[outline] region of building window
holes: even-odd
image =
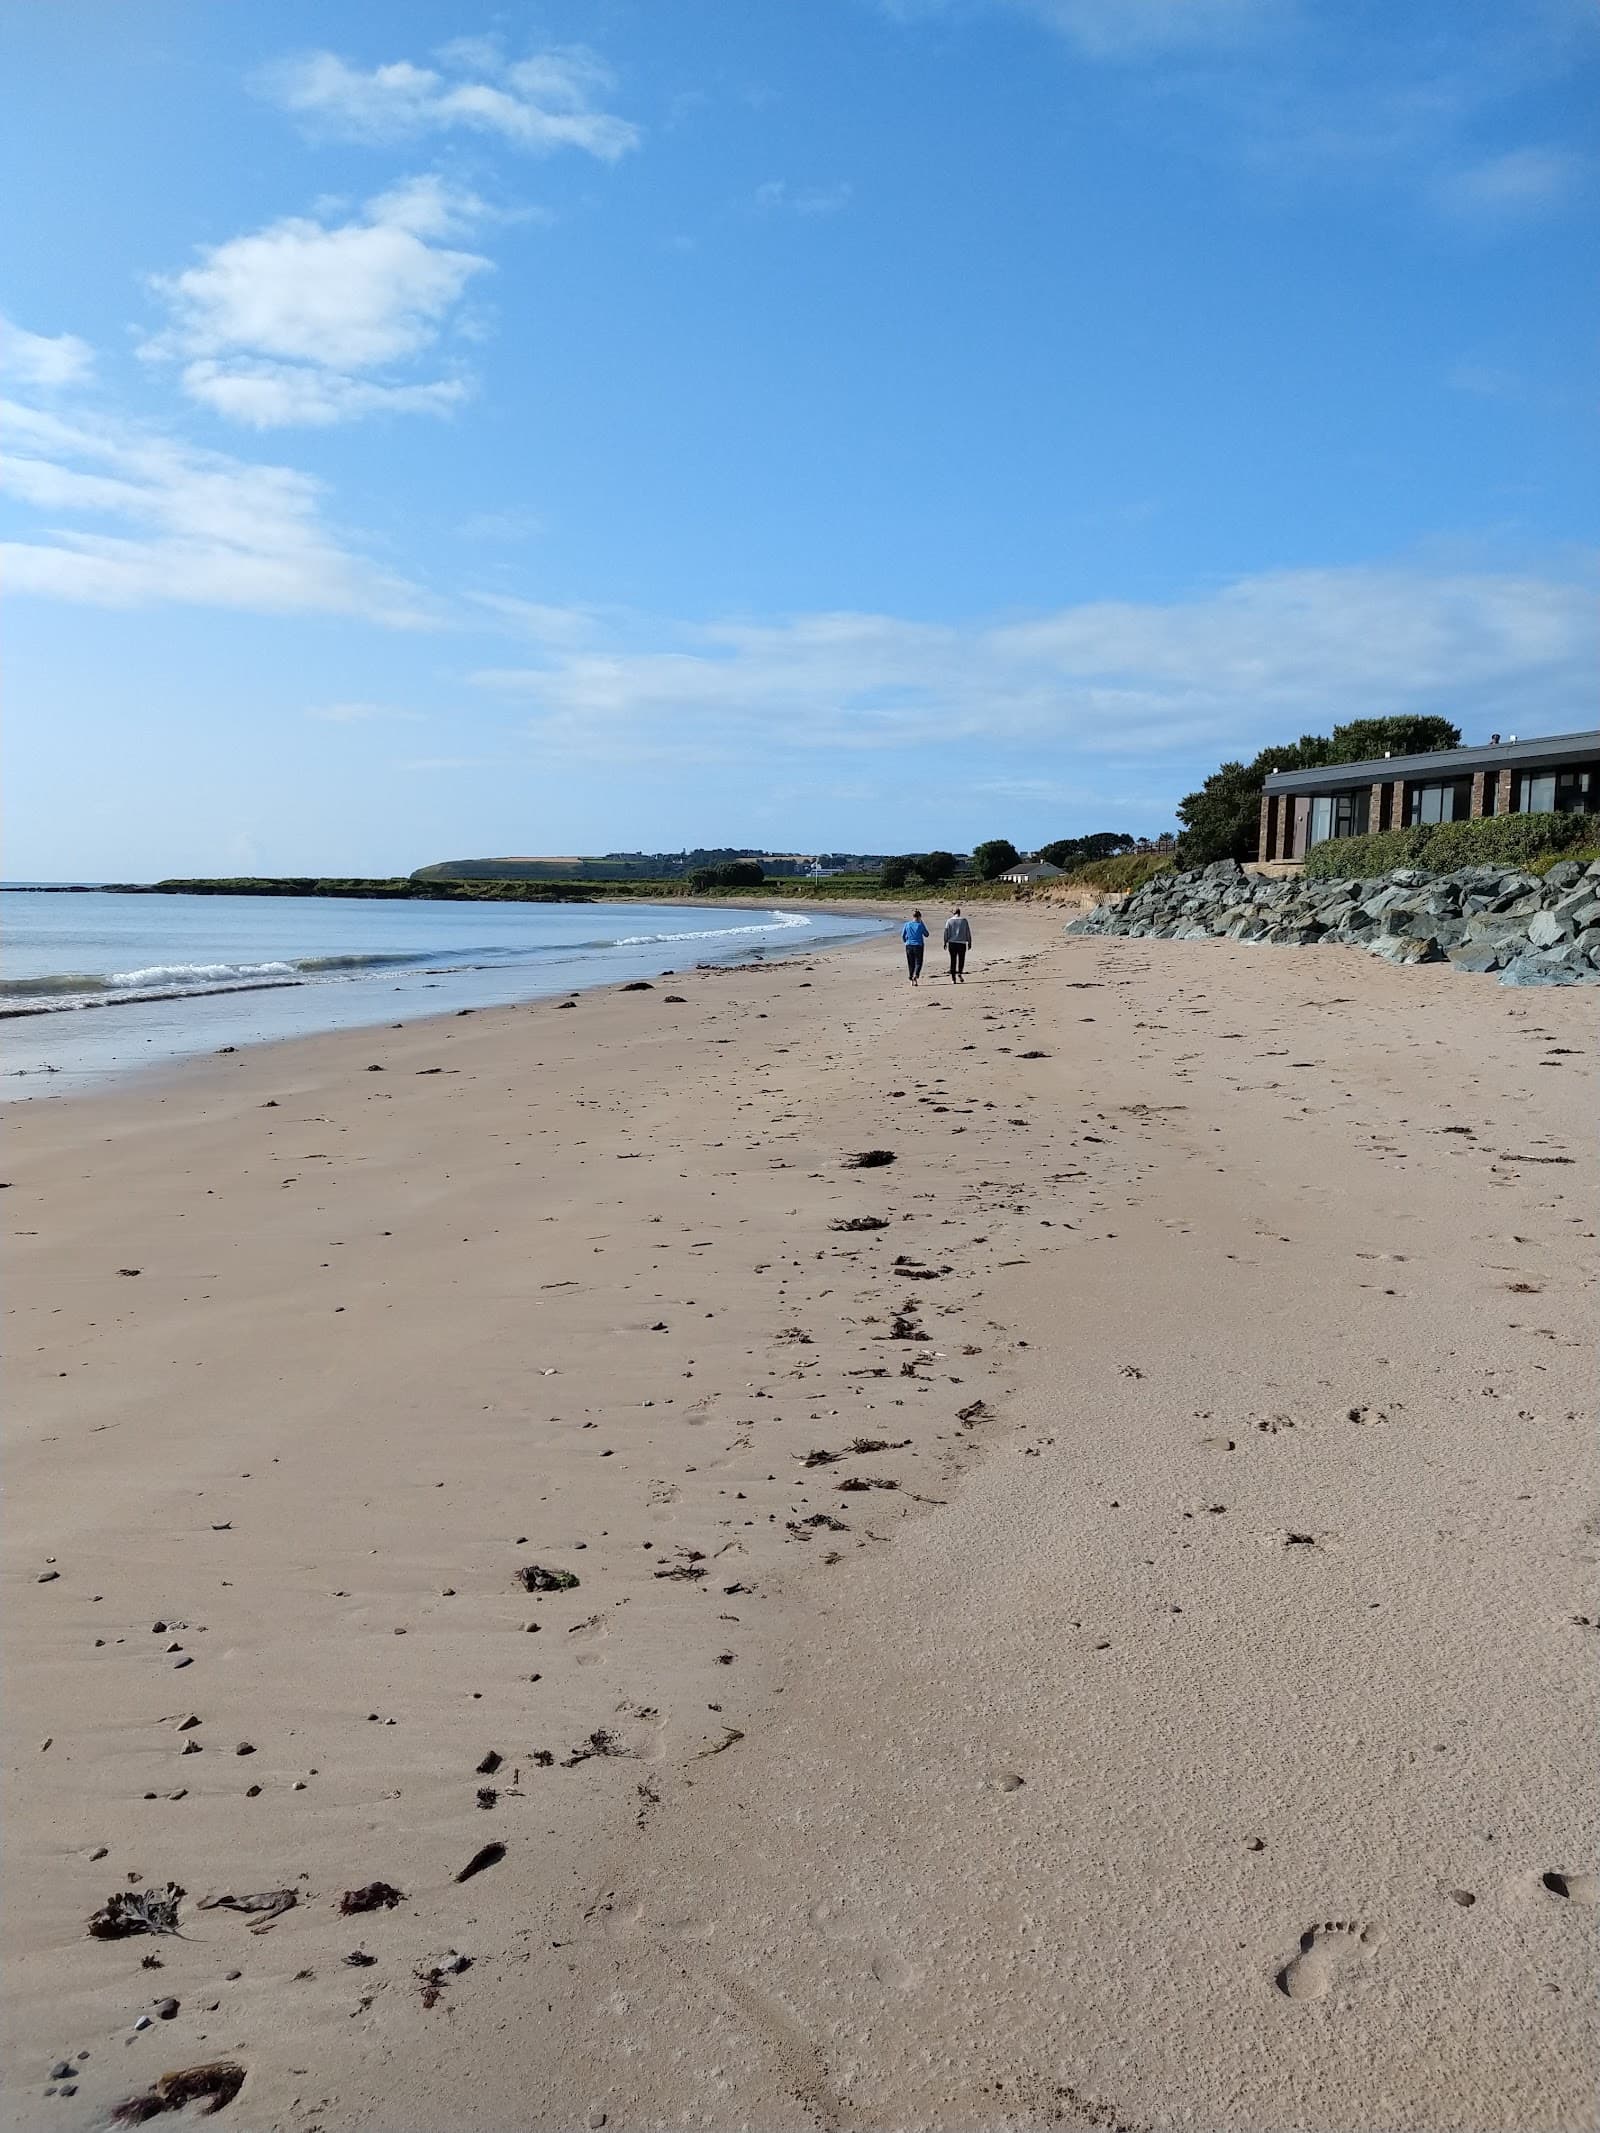
[[[1370,792],[1364,788],[1355,792],[1314,797],[1311,802],[1308,840],[1311,846],[1328,840],[1366,834],[1368,828]]]
[[[1552,813],[1600,813],[1600,772],[1589,768],[1539,773],[1523,773],[1516,781],[1514,811],[1533,814]]]
[[[1467,819],[1471,809],[1471,782],[1470,778],[1439,783],[1415,785],[1407,788],[1405,799],[1405,822],[1407,826],[1427,826]]]

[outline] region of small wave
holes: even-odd
[[[773,911],[766,921],[762,923],[689,932],[667,933],[622,937],[613,945],[626,946],[668,944],[680,941],[703,941],[799,928],[809,928],[813,922],[807,915]]]
[[[265,978],[289,978],[294,976],[296,966],[288,961],[275,960],[256,964],[232,964],[226,963],[159,965],[112,973],[93,988],[120,991],[158,988],[178,989]]]
[[[60,996],[49,999],[36,999],[25,1005],[0,1005],[0,1020],[72,1012],[79,1012],[243,992],[299,988],[306,980],[293,976],[244,979],[206,986],[187,986]]]

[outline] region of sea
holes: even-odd
[[[813,911],[616,902],[557,904],[206,896],[0,888],[0,1101],[54,1097],[104,1086],[199,1053],[346,1028],[370,1027],[688,971],[696,965],[786,957],[883,931],[882,922]]]

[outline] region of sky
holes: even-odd
[[[442,858],[714,845],[883,851],[1171,827],[1176,801],[1222,760],[1359,715],[1442,712],[1471,739],[1592,727],[1597,666],[1595,361],[1600,13],[1586,0],[547,0],[545,5],[62,0],[0,11],[0,607],[8,879],[133,879],[203,873],[395,873]]]

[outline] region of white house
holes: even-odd
[[[1002,881],[1016,885],[1025,886],[1060,876],[1063,870],[1047,862],[1035,860],[1021,863],[1007,870],[998,877]]]

